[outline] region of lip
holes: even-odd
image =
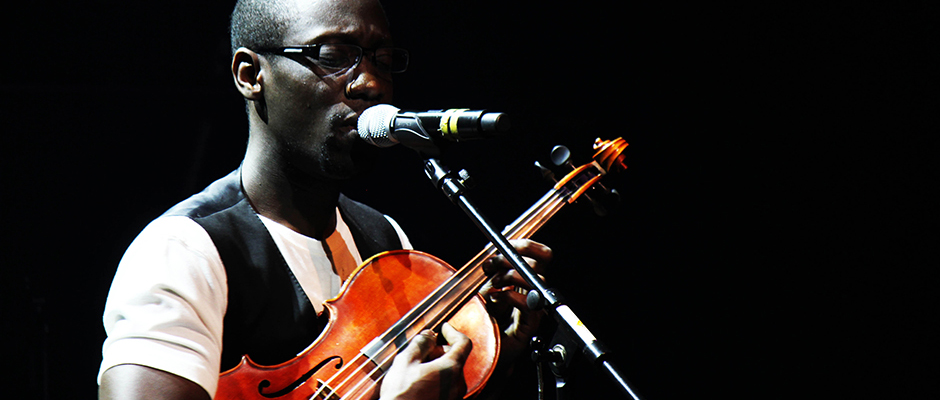
[[[358,113],[352,113],[350,114],[339,118],[339,127],[349,127],[356,128],[358,123],[359,115]]]
[[[351,114],[341,119],[337,119],[340,121],[334,127],[335,131],[341,134],[341,136],[347,137],[358,138],[358,132],[357,127],[359,114]]]
[[[358,132],[355,126],[345,125],[346,124],[334,128],[334,132],[335,132],[341,137],[345,139],[353,138],[358,136]]]

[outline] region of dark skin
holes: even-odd
[[[102,376],[99,388],[99,399],[170,399],[209,400],[210,396],[201,386],[184,378],[159,370],[133,364],[125,364],[115,366],[107,370]]]
[[[232,73],[236,87],[249,103],[249,140],[242,168],[242,185],[256,212],[309,237],[323,240],[335,230],[335,212],[342,182],[358,173],[361,167],[354,156],[357,138],[355,127],[358,116],[368,107],[393,101],[391,76],[377,68],[366,57],[354,68],[337,75],[321,69],[307,60],[260,54],[242,47],[233,54]],[[462,379],[462,366],[473,346],[465,335],[445,324],[439,334],[424,332],[412,341],[394,361],[382,385],[382,399],[462,398],[467,388]],[[297,0],[295,19],[286,32],[284,45],[296,45],[330,42],[351,43],[367,48],[390,46],[392,42],[384,12],[376,1]],[[101,399],[208,399],[209,395],[201,386],[173,374],[139,365],[125,364],[110,368],[103,374],[99,394]],[[526,312],[524,295],[498,288],[525,284],[504,261],[487,264],[486,269],[493,277],[483,290],[498,289],[488,297],[501,312],[513,312],[512,323],[503,330],[500,360],[514,359],[525,346],[538,324],[539,314]],[[551,258],[551,249],[531,241],[513,241],[517,250],[540,272]],[[436,358],[429,356],[440,338],[446,343],[445,352]]]

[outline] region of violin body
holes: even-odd
[[[238,366],[221,374],[216,399],[377,399],[382,372],[375,357],[364,356],[360,351],[385,332],[450,277],[454,274],[454,268],[434,256],[417,251],[400,250],[382,253],[367,260],[350,276],[337,297],[324,303],[330,318],[328,324],[317,340],[295,358],[279,365],[269,366],[258,365],[245,356]],[[447,321],[473,341],[472,351],[463,369],[470,398],[482,389],[494,368],[499,349],[498,328],[488,313],[482,297],[476,295]],[[383,356],[389,360],[407,341],[390,344]]]

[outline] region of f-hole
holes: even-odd
[[[272,383],[268,380],[264,380],[259,383],[258,387],[258,391],[261,396],[268,398],[275,398],[283,396],[291,392],[304,383],[314,374],[334,359],[338,359],[338,363],[333,367],[338,370],[342,367],[343,361],[341,357],[337,356],[332,356],[320,362],[292,383],[282,389],[272,393],[265,393],[264,390],[268,388]]]

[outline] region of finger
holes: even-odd
[[[416,335],[402,352],[401,357],[410,362],[419,362],[427,357],[434,348],[436,344],[436,336],[431,330],[426,330]]]
[[[491,279],[491,286],[495,288],[510,288],[514,286],[518,286],[527,289],[531,289],[531,287],[521,274],[514,270],[506,271],[494,275]],[[539,278],[544,281],[545,279],[544,275],[538,274]]]
[[[511,262],[506,258],[500,255],[493,257],[483,264],[484,272],[491,276],[508,271],[514,270],[514,263]],[[541,274],[545,272],[549,263],[549,260],[544,258],[537,258],[526,256],[521,256],[522,260],[533,270],[537,273]]]
[[[472,343],[468,337],[454,328],[448,323],[444,323],[441,328],[441,334],[450,346],[449,351],[443,356],[449,358],[461,365],[465,362],[472,349]]]
[[[515,308],[522,309],[520,310],[529,311],[528,306],[526,300],[528,295],[515,291],[510,290],[508,291],[502,291],[495,293],[492,295],[494,302],[507,303]]]
[[[492,275],[500,271],[499,265],[502,263],[497,260],[502,256],[496,255],[498,256],[493,256],[485,260],[482,264],[483,269],[485,274]]]
[[[546,264],[550,262],[553,256],[551,248],[540,243],[527,239],[518,239],[512,240],[510,242],[519,254],[536,260],[540,263]]]
[[[489,275],[499,274],[513,269],[513,264],[504,256],[500,254],[497,254],[486,260],[482,265],[484,272]],[[530,258],[522,256],[523,260],[531,267],[536,261]]]
[[[515,239],[509,241],[516,251],[530,267],[534,269],[539,273],[543,273],[545,268],[551,261],[553,257],[552,249],[542,244],[526,239]],[[482,267],[487,274],[491,275],[505,269],[511,269],[512,265],[502,254],[496,254],[482,263]]]
[[[518,308],[513,310],[513,324],[505,330],[506,335],[516,340],[527,342],[536,334],[541,321],[542,312],[526,312]]]

